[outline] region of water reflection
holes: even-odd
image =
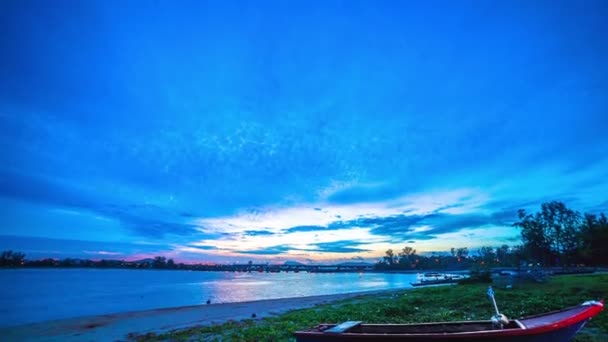
[[[277,274],[267,273],[249,274],[246,278],[241,276],[231,281],[227,279],[221,281],[205,283],[201,290],[214,297],[214,302],[237,302],[264,299],[298,297],[376,290],[411,287],[409,283],[415,280],[415,275],[393,274],[382,274],[370,273],[366,274],[350,273],[315,273],[311,274],[305,273],[281,273]]]

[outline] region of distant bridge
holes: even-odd
[[[365,263],[357,264],[353,263],[332,265],[324,264],[286,264],[252,264],[235,264],[222,266],[222,270],[237,272],[271,272],[275,273],[280,272],[293,272],[326,273],[349,272],[365,272],[374,270],[374,265]]]

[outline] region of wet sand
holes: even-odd
[[[232,320],[239,320],[251,318],[254,313],[257,319],[281,314],[294,309],[307,308],[334,301],[370,294],[388,293],[401,290],[385,290],[331,295],[254,301],[246,302],[202,305],[121,313],[34,323],[15,327],[0,328],[0,339],[7,341],[127,341],[130,334],[162,333],[178,329],[222,323]]]

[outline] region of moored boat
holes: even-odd
[[[426,273],[424,274],[418,274],[416,282],[410,283],[413,286],[436,285],[440,284],[444,284],[455,283],[465,278],[463,275],[453,274],[431,273]]]
[[[493,319],[486,321],[447,322],[416,324],[361,324],[361,322],[347,322],[340,324],[322,324],[310,330],[295,332],[296,342],[327,341],[373,341],[382,340],[416,342],[461,341],[470,341],[483,342],[487,341],[514,342],[539,342],[543,341],[560,342],[570,341],[586,322],[603,310],[603,301],[589,301],[580,305],[562,310],[520,319],[508,320],[503,316],[505,321]]]

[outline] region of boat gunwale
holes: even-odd
[[[430,333],[398,333],[394,334],[372,333],[328,333],[317,331],[296,331],[295,336],[313,336],[354,338],[361,337],[385,337],[396,338],[403,337],[437,339],[435,338],[443,339],[451,337],[458,338],[481,338],[505,336],[537,335],[553,331],[559,330],[589,319],[598,314],[603,310],[604,304],[604,299],[598,302],[590,304],[584,304],[541,314],[525,317],[519,320],[515,320],[520,328],[510,329],[469,331],[448,333],[444,332]],[[582,307],[583,306],[588,306],[586,309],[572,316],[532,328],[527,328],[523,323],[518,321],[546,316],[553,314],[565,312]],[[481,323],[487,324],[491,321],[484,320],[482,321],[468,321],[434,322],[416,323],[400,324],[396,323],[390,324],[362,324],[362,326],[371,326],[375,327],[390,326],[422,326],[448,324],[449,325],[461,325]],[[317,327],[321,325],[336,325],[334,324],[319,324]]]

